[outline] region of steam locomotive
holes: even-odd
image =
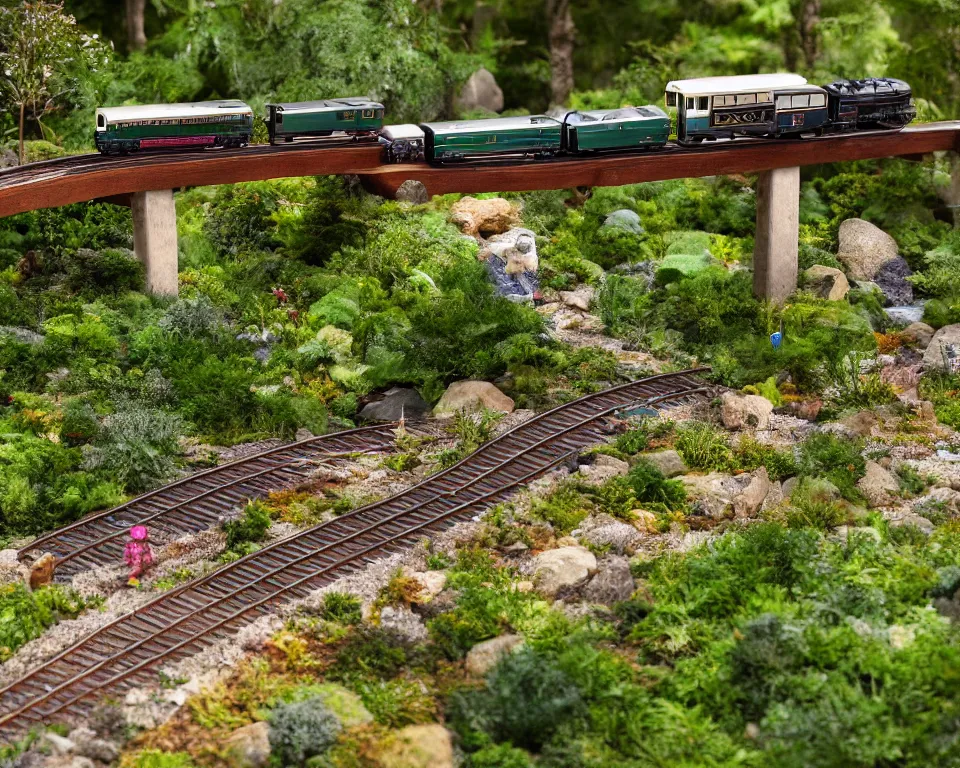
[[[681,145],[741,137],[787,138],[859,130],[898,130],[917,117],[909,84],[889,77],[836,81],[820,88],[796,74],[778,73],[670,81],[665,88],[665,110],[653,105],[606,110],[571,111],[559,118],[545,115],[384,126],[384,105],[361,97],[267,104],[266,123],[271,144],[305,139],[342,145],[342,141],[380,141],[387,162],[408,162],[422,160],[439,164],[491,158],[548,158],[558,155],[586,155],[600,152],[662,149],[673,131]],[[241,100],[225,100],[184,104],[102,108],[96,112],[95,145],[105,156],[156,148],[243,147],[251,141],[254,125],[253,110]]]

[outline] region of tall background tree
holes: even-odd
[[[6,103],[14,108],[17,114],[19,162],[24,162],[24,144],[27,115],[39,123],[42,117],[57,108],[67,96],[78,88],[80,79],[88,71],[104,61],[104,54],[96,37],[84,34],[77,26],[74,18],[63,10],[62,4],[42,2],[25,2],[15,7],[0,7],[0,83]]]

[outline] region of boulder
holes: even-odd
[[[888,518],[888,522],[891,527],[898,527],[908,525],[914,526],[925,534],[929,535],[933,533],[935,529],[934,524],[927,518],[910,511],[895,514]]]
[[[405,606],[385,606],[380,613],[380,624],[381,628],[391,633],[399,640],[408,645],[413,645],[424,642],[428,639],[428,631],[421,618]]]
[[[588,485],[600,485],[614,477],[626,475],[630,468],[628,462],[603,454],[594,455],[592,464],[579,465],[578,474],[582,476]]]
[[[539,592],[552,598],[563,588],[578,586],[597,570],[597,559],[588,549],[578,546],[565,546],[559,548],[542,552],[533,559],[534,582]]]
[[[641,224],[640,216],[632,210],[628,209],[619,209],[610,213],[605,219],[600,229],[613,229],[639,235],[644,233],[644,229]]]
[[[51,731],[47,731],[43,736],[43,740],[51,747],[54,754],[59,755],[66,755],[74,752],[76,745],[72,740],[68,738]]]
[[[761,467],[749,475],[749,481],[739,494],[733,498],[732,502],[735,515],[740,518],[752,517],[759,512],[771,488],[769,477],[765,467]]]
[[[505,634],[479,643],[473,646],[467,654],[465,661],[465,665],[467,672],[474,676],[481,677],[485,676],[502,658],[520,648],[524,642],[523,637],[513,634]]]
[[[51,553],[44,553],[31,565],[29,577],[29,588],[33,590],[52,583],[57,560],[56,556]]]
[[[513,204],[503,198],[477,199],[467,195],[451,207],[451,220],[465,234],[473,236],[481,235],[485,236],[504,233],[520,224],[519,210]]]
[[[394,387],[385,393],[382,399],[366,404],[356,417],[362,422],[391,422],[403,419],[416,420],[423,418],[429,413],[430,407],[422,398],[417,391],[411,388]]]
[[[907,326],[901,333],[901,337],[908,343],[913,345],[922,350],[927,348],[936,332],[934,328],[927,324],[922,322],[914,322]]]
[[[874,427],[878,426],[879,420],[876,414],[871,410],[861,410],[844,418],[841,423],[848,433],[854,437],[863,438],[871,437]]]
[[[441,725],[437,724],[410,725],[397,731],[386,738],[377,756],[378,764],[386,768],[454,768],[454,753],[450,733]]]
[[[844,299],[850,290],[849,282],[843,272],[838,269],[821,265],[814,265],[804,272],[806,287],[812,292],[821,298],[836,301]]]
[[[741,430],[747,428],[764,429],[768,427],[773,408],[772,403],[764,397],[757,395],[746,395],[736,392],[725,392],[721,399],[721,417],[724,427],[733,430]]]
[[[426,600],[432,599],[441,593],[445,589],[448,578],[446,572],[442,571],[432,570],[424,572],[412,572],[408,574],[421,585],[421,589],[420,598]]]
[[[912,286],[906,278],[912,275],[912,271],[905,259],[901,255],[881,265],[873,279],[884,296],[886,306],[902,306],[912,304],[914,298]]]
[[[405,202],[417,205],[427,204],[430,198],[426,186],[421,182],[416,180],[408,179],[401,184],[397,189],[394,198],[400,202]]]
[[[223,744],[228,764],[236,768],[262,768],[268,764],[270,758],[269,725],[267,721],[260,721],[238,728],[227,736]]]
[[[884,506],[890,503],[894,494],[898,492],[900,486],[893,474],[876,462],[868,461],[866,465],[866,474],[858,481],[857,486],[867,499],[870,505],[874,507]]]
[[[932,338],[924,353],[923,362],[926,370],[947,370],[951,368],[956,371],[960,365],[960,323],[941,327]]]
[[[19,562],[18,556],[19,552],[15,549],[5,549],[0,551],[0,584],[11,584],[29,581],[29,571],[24,565]]]
[[[642,531],[635,526],[604,513],[591,515],[583,520],[573,534],[578,539],[598,547],[607,547],[611,551],[617,554],[632,554],[642,539]]]
[[[585,312],[589,310],[595,295],[595,290],[592,286],[586,285],[580,285],[573,291],[560,291],[560,300],[566,305],[572,308],[581,310]]]
[[[898,257],[898,247],[895,240],[888,234],[871,223],[861,219],[854,218],[843,221],[839,228],[839,247],[837,257],[847,268],[848,275],[857,280],[873,280],[882,266]]]
[[[481,67],[470,76],[457,97],[455,106],[459,111],[464,112],[481,109],[491,112],[501,112],[504,107],[504,98],[502,90],[498,85],[493,74],[486,69]]]
[[[468,380],[456,382],[450,385],[441,397],[434,409],[433,416],[440,418],[452,417],[459,411],[475,412],[483,408],[504,413],[511,413],[514,409],[514,401],[488,382]]]
[[[670,478],[685,474],[690,471],[682,458],[677,451],[671,449],[644,454],[639,457],[640,459],[648,462],[657,468],[665,477]]]
[[[18,153],[10,149],[5,148],[0,151],[0,169],[5,168],[14,167],[19,165],[19,157]]]
[[[635,583],[627,559],[619,556],[609,556],[601,560],[598,566],[598,571],[587,585],[584,591],[584,599],[590,602],[611,605],[628,600],[632,595],[635,589]]]
[[[733,499],[740,495],[743,489],[740,482],[732,476],[721,473],[710,473],[706,475],[686,475],[681,478],[689,496],[694,500],[693,507],[695,512],[713,518],[721,518],[732,505]]]
[[[43,343],[45,339],[44,335],[23,327],[15,326],[0,326],[0,337],[5,337],[10,338],[17,342],[32,346],[37,346]]]
[[[69,738],[75,745],[75,754],[108,764],[110,764],[119,758],[120,751],[119,747],[111,741],[101,738],[90,728],[82,726],[70,731]]]

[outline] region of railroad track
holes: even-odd
[[[58,558],[56,576],[58,580],[67,580],[78,572],[111,563],[122,563],[122,554],[129,528],[136,524],[147,524],[154,544],[165,544],[189,533],[195,533],[212,527],[247,500],[262,498],[272,492],[292,487],[308,479],[318,462],[354,454],[390,450],[394,447],[394,424],[385,424],[327,434],[279,446],[190,476],[135,498],[115,508],[91,515],[30,542],[18,553],[21,560],[27,560],[36,552],[50,552]]]
[[[312,591],[486,509],[588,445],[606,439],[604,420],[623,408],[638,405],[660,408],[697,399],[712,389],[695,376],[706,368],[651,377],[590,395],[541,414],[488,443],[457,464],[388,499],[359,508],[332,521],[280,541],[194,581],[173,590],[96,631],[0,691],[0,739],[10,739],[33,726],[84,716],[101,696],[120,697],[133,686],[156,686],[159,669],[202,651],[287,602],[307,596]]]

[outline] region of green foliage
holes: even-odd
[[[127,754],[122,757],[120,764],[122,768],[194,768],[195,764],[187,753],[183,752],[172,753],[154,749],[145,749],[131,754]]]
[[[21,646],[40,635],[49,627],[55,624],[62,618],[74,618],[87,607],[85,601],[77,594],[52,585],[31,592],[22,583],[4,585],[0,590],[0,661],[5,661]]]
[[[260,501],[251,501],[246,506],[240,517],[226,522],[223,526],[226,537],[226,546],[228,550],[235,551],[247,545],[260,543],[265,537],[271,524],[269,509]]]
[[[269,735],[272,759],[278,766],[303,766],[309,758],[322,754],[336,741],[341,729],[340,721],[327,707],[322,696],[317,696],[292,703],[280,703],[271,711],[269,719],[270,726]]]
[[[546,496],[534,499],[530,509],[530,514],[535,517],[551,524],[558,535],[564,535],[575,529],[590,512],[590,504],[572,485],[562,484],[549,492]]]
[[[435,721],[437,714],[436,702],[431,693],[420,679],[401,679],[360,683],[358,689],[364,705],[373,716],[376,722],[391,728],[400,728],[408,725]]]
[[[346,624],[358,624],[362,618],[361,603],[358,598],[348,593],[338,592],[329,592],[324,595],[323,606],[323,617],[328,620]]]
[[[801,445],[799,455],[799,473],[804,476],[826,479],[836,486],[843,497],[853,501],[860,500],[860,494],[855,484],[866,473],[865,460],[862,455],[863,441],[839,436],[829,432],[818,432],[813,434]]]
[[[960,376],[941,373],[933,373],[925,376],[921,379],[918,389],[921,396],[933,402],[938,421],[956,429],[960,427]]]
[[[678,429],[675,444],[676,449],[689,467],[696,469],[723,471],[733,465],[733,452],[728,444],[726,434],[715,426],[705,422],[691,422]]]
[[[633,492],[636,501],[645,506],[652,508],[659,508],[669,510],[679,510],[685,506],[687,496],[684,484],[680,480],[668,479],[651,463],[641,459],[630,470],[626,478]]]

